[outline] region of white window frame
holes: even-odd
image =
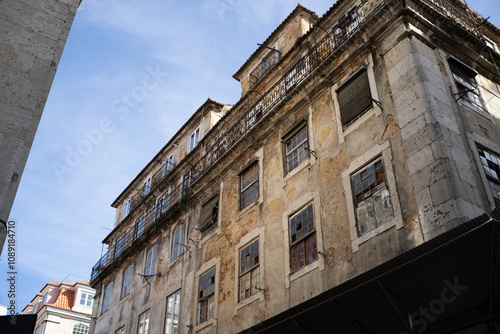
[[[134,269],[134,265],[130,265],[125,271],[123,277],[121,296],[122,299],[130,294],[132,285],[133,275]]]
[[[102,307],[101,314],[105,313],[109,309],[111,298],[113,287],[113,282],[111,282],[107,284],[103,295],[103,302]]]
[[[49,292],[47,292],[43,295],[45,296],[43,297],[41,306],[45,305],[46,304],[48,300],[48,296]]]
[[[156,245],[152,247],[151,247],[146,254],[145,268],[144,273],[145,276],[151,275],[155,275],[156,271],[156,265],[158,253],[158,246]],[[150,256],[151,253],[151,258]],[[154,253],[154,258],[153,256]]]
[[[149,333],[150,323],[150,308],[139,315],[137,327],[137,334],[147,334]]]
[[[164,334],[168,334],[179,333],[179,320],[180,310],[181,294],[181,290],[179,290],[167,297],[166,311],[165,316],[165,325]],[[175,332],[174,331],[175,328]]]
[[[35,314],[37,312],[38,306],[39,303],[37,302],[36,301],[32,311],[32,314]]]
[[[87,324],[79,323],[78,324],[74,324],[72,334],[88,334],[89,332],[89,327]],[[82,331],[82,326],[85,331]]]
[[[200,127],[197,127],[196,130],[193,131],[190,136],[189,143],[189,151],[187,152],[190,152],[198,145],[200,136]]]
[[[174,261],[178,258],[184,253],[185,249],[186,228],[186,224],[185,222],[177,226],[177,227],[172,233],[172,260]]]
[[[130,200],[127,200],[124,204],[123,214],[122,219],[126,217],[129,214],[130,210]]]
[[[79,305],[88,307],[92,307],[93,303],[93,298],[95,294],[87,291],[83,291],[80,293],[79,304]],[[84,302],[82,305],[82,300],[84,300]],[[89,301],[90,303],[90,305],[86,305],[88,304]],[[85,298],[84,296],[85,294]]]
[[[350,228],[351,240],[351,244],[353,253],[359,251],[359,245],[379,234],[395,226],[398,230],[404,226],[402,218],[401,208],[399,200],[394,172],[392,165],[392,155],[389,141],[385,141],[384,143],[375,145],[350,163],[346,170],[342,171],[342,178],[346,200]],[[386,182],[391,198],[391,202],[393,209],[393,218],[362,235],[358,237],[357,228],[357,223],[353,197],[353,193],[351,185],[351,175],[374,160],[377,156],[381,156],[386,178]]]

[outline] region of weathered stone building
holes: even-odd
[[[500,234],[494,218],[470,219],[492,211],[500,202],[500,74],[496,65],[500,63],[500,31],[457,0],[340,0],[321,17],[299,5],[235,73],[234,78],[242,83],[242,98],[232,107],[208,99],[112,204],[117,210],[114,230],[103,240],[110,248],[92,270],[91,285],[97,290],[92,333],[285,333],[315,333],[328,332],[351,333],[464,333],[498,331],[498,292],[494,283],[500,267],[497,243]]]
[[[81,0],[48,0],[44,1],[28,0],[1,0],[0,5],[0,222],[7,221],[43,110],[74,18]],[[0,226],[0,254],[5,240],[5,233],[2,222]]]

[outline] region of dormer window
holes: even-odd
[[[90,307],[92,306],[93,294],[86,292],[82,292],[81,295],[79,303],[84,306]]]
[[[333,29],[333,33],[335,44],[337,45],[341,43],[358,27],[359,23],[359,17],[357,7],[348,12],[342,15],[338,20],[336,24]]]
[[[125,218],[129,213],[130,209],[130,202],[129,200],[125,203],[123,213],[123,217],[121,218]]]
[[[249,74],[250,80],[250,85],[253,85],[271,69],[274,65],[278,63],[281,55],[280,51],[275,47],[270,49],[267,55],[262,58],[262,62]]]
[[[48,299],[48,291],[44,296],[42,302],[42,306],[45,305]]]
[[[38,307],[38,302],[35,302],[35,304],[32,312],[34,315],[37,311]]]

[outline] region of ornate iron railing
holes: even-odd
[[[194,182],[216,163],[266,116],[271,112],[273,108],[285,100],[295,89],[298,85],[304,81],[328,58],[337,51],[368,21],[379,14],[381,9],[392,0],[364,0],[361,5],[354,8],[340,18],[330,31],[327,36],[315,45],[308,54],[299,60],[293,68],[284,75],[268,90],[262,94],[255,100],[240,101],[237,108],[231,113],[243,115],[232,124],[220,128],[203,139],[195,150],[185,159],[180,164],[189,165],[188,172],[190,184]],[[164,221],[174,209],[178,209],[184,204],[188,194],[182,184],[172,190],[171,201],[168,205],[159,207],[158,203],[151,206],[146,215],[144,222],[144,233],[148,232],[151,227]],[[420,0],[439,13],[453,20],[475,35],[479,33],[476,22],[456,8],[446,0]],[[120,249],[119,254],[115,254],[116,243],[101,258],[93,268],[91,278],[93,280],[131,245],[140,238],[132,231],[128,231],[124,236],[122,243],[118,245]],[[172,168],[166,168],[164,164],[153,176],[151,182],[151,191],[163,182],[167,182],[172,175]],[[132,200],[130,211],[141,204],[145,196],[139,191]],[[161,212],[158,217],[158,208]]]
[[[419,0],[423,3],[427,5],[433,9],[437,12],[446,17],[456,24],[457,24],[464,28],[471,33],[477,37],[481,37],[482,36],[481,32],[479,28],[479,24],[478,20],[482,19],[478,14],[471,10],[467,9],[468,13],[466,13],[458,9],[456,5],[452,4],[446,0]]]

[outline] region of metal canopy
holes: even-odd
[[[240,334],[261,333],[265,334],[278,333],[351,333],[355,334],[390,333],[406,334],[411,333],[452,333],[458,330],[482,323],[486,326],[494,326],[500,322],[500,297],[497,285],[500,272],[500,208],[497,208],[490,216],[486,214],[461,225],[367,272],[242,332]]]

